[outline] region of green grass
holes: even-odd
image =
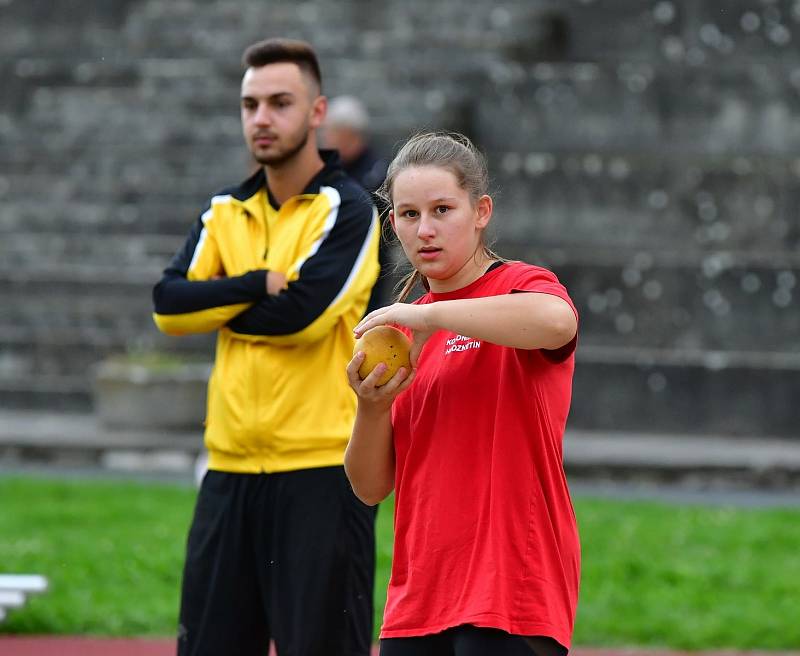
[[[576,505],[583,546],[583,576],[575,640],[576,644],[666,646],[684,649],[727,648],[799,649],[800,645],[800,510],[683,506],[657,503],[577,498]],[[152,483],[78,481],[12,477],[0,479],[0,571],[44,573],[51,579],[51,590],[10,614],[0,628],[3,633],[130,635],[173,635],[175,626],[183,551],[195,493],[192,488]],[[378,513],[378,566],[376,592],[376,628],[379,623],[391,557],[392,503],[385,503]]]
[[[582,539],[582,585],[575,639],[578,644],[619,645],[660,645],[688,649],[702,649],[714,647],[783,649],[800,648],[800,510],[749,509],[668,505],[650,502],[626,502],[579,499],[576,503]]]
[[[13,478],[0,480],[0,571],[15,573],[38,573],[48,575],[52,589],[41,597],[32,597],[24,609],[10,612],[1,629],[13,633],[59,633],[121,635],[154,634],[172,635],[175,631],[181,566],[186,535],[191,516],[194,491],[188,487],[112,482],[86,482]]]

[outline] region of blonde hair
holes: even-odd
[[[413,167],[432,166],[446,169],[454,175],[460,188],[467,192],[473,207],[489,190],[489,175],[485,157],[467,136],[454,132],[428,132],[415,134],[401,147],[390,164],[383,183],[376,193],[385,203],[388,208],[393,206],[392,194],[395,181],[400,172]],[[414,268],[397,285],[395,289],[400,289],[396,301],[403,302],[417,284],[421,284],[426,290],[430,289],[427,279]],[[476,251],[475,256],[481,254],[492,260],[502,259],[494,253],[481,237],[481,248]]]

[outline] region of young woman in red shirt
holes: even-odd
[[[566,291],[551,271],[522,262],[502,260],[488,248],[483,238],[493,210],[484,158],[466,137],[446,132],[416,135],[403,146],[391,164],[382,190],[390,207],[389,220],[413,269],[397,303],[369,313],[354,330],[357,337],[376,325],[390,324],[400,327],[412,338],[411,371],[400,369],[386,385],[375,385],[386,366],[380,363],[363,381],[357,373],[364,353],[355,354],[346,371],[358,399],[357,415],[344,466],[356,495],[367,504],[376,504],[395,490],[394,553],[381,636],[381,656],[445,656],[509,655],[564,656],[570,647],[579,587],[580,550],[576,522],[562,463],[563,433],[569,410],[577,333],[577,312]],[[413,303],[402,302],[418,282],[428,291]]]

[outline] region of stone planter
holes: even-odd
[[[96,367],[93,383],[93,396],[96,415],[103,426],[117,430],[202,430],[206,408],[206,388],[212,365],[208,363],[188,363],[135,361],[120,358],[103,361]]]

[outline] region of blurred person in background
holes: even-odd
[[[364,188],[373,193],[377,191],[385,178],[388,161],[376,154],[370,143],[369,126],[370,119],[366,108],[362,102],[354,96],[344,95],[332,98],[329,103],[328,110],[323,126],[321,142],[324,148],[338,150],[344,170],[359,182]]]
[[[349,382],[359,398],[356,420],[345,458],[346,471],[356,493],[366,503],[378,503],[395,490],[394,554],[381,635],[381,656],[565,656],[570,645],[576,611],[580,573],[580,549],[576,521],[563,466],[563,435],[570,406],[578,314],[565,288],[550,270],[523,262],[503,260],[488,248],[484,234],[493,214],[485,158],[465,136],[447,133],[423,133],[407,141],[391,163],[381,192],[390,205],[389,220],[412,267],[398,302],[368,314],[355,329],[356,337],[379,325],[397,325],[412,337],[409,372],[402,367],[385,385],[376,385],[387,366],[381,362],[362,381],[358,374],[365,353],[356,353],[347,368]],[[418,284],[427,292],[413,303],[402,302]]]
[[[343,470],[343,458],[357,404],[342,370],[353,355],[353,328],[364,315],[378,271],[379,219],[370,195],[342,170],[336,153],[317,149],[317,133],[327,110],[316,53],[307,43],[285,39],[268,39],[245,50],[240,109],[245,140],[259,168],[250,178],[213,196],[153,291],[155,323],[170,335],[217,331],[215,365],[209,382],[205,436],[208,459],[189,532],[183,576],[178,638],[178,656],[265,656],[272,638],[279,653],[296,656],[369,655],[372,636],[375,510],[356,499]]]
[[[381,215],[385,210],[382,200],[375,194],[385,178],[388,161],[377,154],[371,143],[369,114],[363,102],[351,95],[342,95],[331,98],[321,134],[321,143],[323,147],[338,151],[345,171],[355,179],[367,190],[371,192]],[[381,239],[379,258],[381,269],[381,273],[373,291],[367,310],[371,311],[390,302],[392,280],[390,271],[391,261],[391,247],[385,239]]]

